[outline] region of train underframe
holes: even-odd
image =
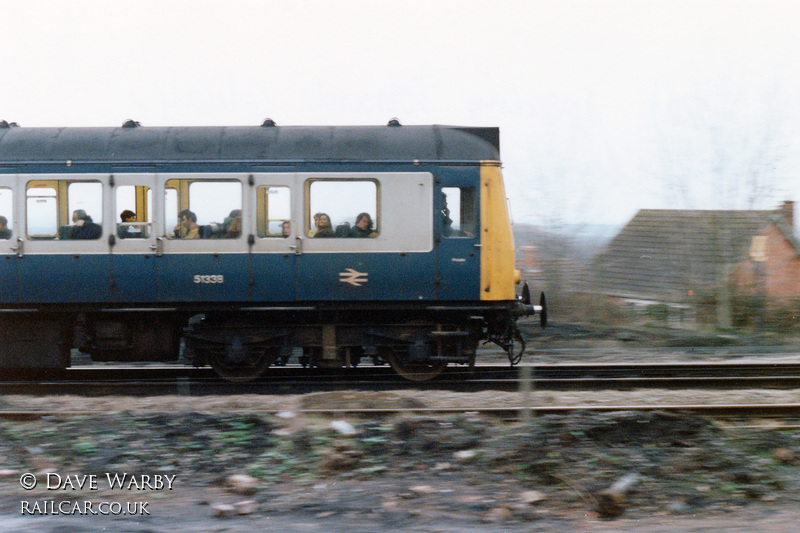
[[[128,308],[73,311],[22,311],[8,313],[0,323],[0,368],[43,368],[62,369],[69,366],[72,347],[89,354],[94,361],[139,362],[177,361],[181,356],[196,366],[210,366],[222,377],[231,381],[249,381],[261,375],[271,366],[283,365],[294,355],[303,366],[326,368],[355,367],[365,359],[377,364],[388,364],[405,379],[419,382],[435,378],[450,364],[473,366],[480,341],[494,342],[506,351],[512,364],[519,362],[525,343],[516,326],[516,319],[523,313],[517,301],[484,305],[448,305],[357,307],[286,306],[245,309],[195,306],[187,309]]]

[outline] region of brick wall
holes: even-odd
[[[773,308],[780,307],[794,301],[800,300],[800,260],[795,249],[782,232],[776,227],[772,226],[760,236],[765,239],[751,249],[751,257],[739,264],[734,273],[734,283],[738,292],[749,296],[766,297],[766,303],[768,307]]]

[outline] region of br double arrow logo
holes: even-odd
[[[339,273],[340,282],[350,284],[356,287],[359,287],[368,281],[368,273],[359,272],[351,268],[348,268],[344,271]]]

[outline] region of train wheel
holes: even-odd
[[[427,381],[435,378],[441,374],[447,366],[447,362],[419,363],[412,364],[404,362],[400,360],[395,351],[389,348],[385,348],[380,351],[382,359],[388,362],[398,375],[408,380],[418,382]]]
[[[278,354],[278,350],[266,350],[258,352],[253,351],[249,355],[246,361],[233,364],[228,361],[226,355],[217,353],[211,354],[207,357],[208,363],[219,376],[230,382],[241,383],[252,381],[262,375],[268,368],[272,364],[277,360]]]

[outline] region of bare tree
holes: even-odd
[[[668,205],[681,209],[709,209],[720,210],[719,216],[711,217],[710,240],[715,248],[717,279],[715,286],[718,327],[731,327],[731,307],[730,276],[732,269],[728,252],[736,236],[731,233],[724,212],[732,210],[774,209],[787,182],[786,177],[778,174],[778,164],[789,148],[781,129],[784,125],[777,90],[755,102],[734,91],[725,94],[712,97],[682,100],[663,112],[663,116],[670,116],[669,129],[664,124],[658,129],[656,165],[651,173],[662,182],[664,197]]]

